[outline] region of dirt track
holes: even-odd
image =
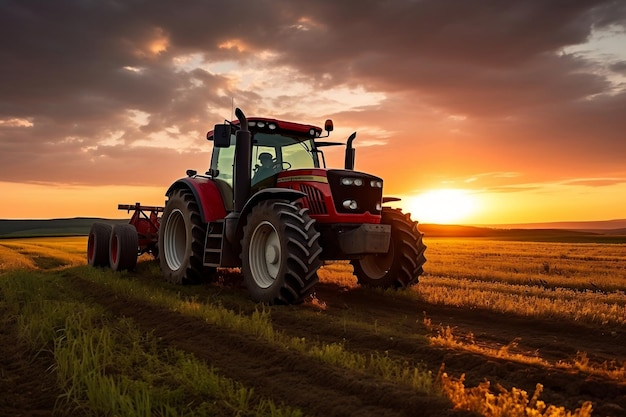
[[[594,402],[594,416],[626,416],[626,382],[582,373],[519,363],[460,350],[439,348],[431,345],[425,336],[430,333],[423,323],[424,315],[435,325],[450,326],[458,336],[473,334],[476,345],[498,349],[507,345],[511,351],[532,353],[551,362],[570,359],[579,351],[585,351],[594,362],[626,361],[626,331],[622,328],[599,330],[587,326],[526,319],[474,309],[470,310],[429,304],[400,297],[393,297],[362,288],[341,288],[334,284],[321,284],[315,289],[318,302],[326,305],[323,310],[311,305],[272,307],[271,314],[273,326],[291,335],[326,342],[344,342],[348,349],[368,354],[385,353],[411,365],[422,363],[436,374],[443,363],[448,374],[457,377],[465,373],[467,386],[474,386],[485,379],[508,388],[515,386],[532,393],[537,382],[544,385],[543,401],[573,410],[586,400]],[[98,303],[115,315],[130,317],[145,330],[152,330],[166,344],[194,354],[214,367],[222,374],[253,388],[257,395],[300,408],[312,416],[439,416],[468,414],[452,411],[450,402],[439,397],[423,396],[406,387],[342,370],[267,343],[144,303],[129,300],[68,272],[67,277],[85,296],[86,301]],[[40,354],[36,361],[8,342],[12,337],[11,326],[6,325],[2,336],[2,365],[9,375],[2,375],[0,411],[8,415],[50,415],[58,392],[44,388],[52,385],[54,379],[47,368],[51,362],[50,354]],[[200,299],[213,295],[216,291],[237,293],[246,291],[236,284],[217,289],[213,284],[194,287]],[[354,316],[369,324],[374,331],[349,324]],[[293,309],[310,311],[294,320]],[[36,402],[31,393],[40,393]],[[395,329],[391,336],[387,328]]]

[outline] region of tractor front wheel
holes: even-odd
[[[321,264],[319,257],[322,250],[319,244],[319,235],[314,226],[315,222],[307,213],[308,209],[300,208],[293,204],[281,201],[264,201],[255,206],[247,217],[247,222],[244,228],[241,255],[244,280],[253,300],[270,304],[295,304],[303,301],[318,281],[317,271]]]
[[[160,266],[166,280],[176,284],[183,284],[198,283],[211,273],[203,267],[204,245],[206,230],[206,224],[202,222],[198,205],[191,191],[183,189],[173,191],[166,203],[160,224],[158,245]]]
[[[386,254],[372,254],[356,260],[351,261],[354,268],[354,272],[360,284],[366,286],[384,288],[400,288],[409,286],[418,282],[419,277],[423,272],[423,266],[426,260],[424,254],[426,247],[422,240],[423,234],[419,232],[417,222],[412,221],[410,215],[402,213],[400,209],[383,208],[381,224],[391,224],[391,238],[389,250]]]

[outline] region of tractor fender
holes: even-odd
[[[168,189],[165,195],[170,196],[173,191],[180,189],[187,189],[191,191],[194,196],[199,207],[202,222],[205,223],[222,219],[227,215],[224,203],[218,187],[212,179],[205,177],[190,177],[182,178],[173,183]]]
[[[292,202],[307,195],[301,191],[285,188],[266,188],[257,192],[247,201],[238,217],[234,236],[230,236],[232,242],[238,241],[242,235],[243,231],[243,227],[252,208],[262,201],[273,199],[274,200],[284,200]]]
[[[254,206],[263,201],[271,199],[280,200],[286,200],[290,202],[294,201],[307,195],[301,191],[285,188],[266,188],[257,192],[248,199],[243,208],[240,215],[240,218],[246,218],[253,206]]]

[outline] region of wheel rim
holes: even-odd
[[[88,262],[92,262],[94,258],[95,254],[95,237],[93,233],[90,233],[89,237],[88,238],[88,251],[87,249],[88,255]]]
[[[364,273],[369,277],[373,279],[381,279],[386,276],[393,264],[394,256],[393,242],[390,242],[389,251],[385,254],[370,255],[366,256],[360,260],[360,265]]]
[[[248,257],[252,276],[257,286],[261,288],[268,288],[274,283],[279,273],[282,257],[279,234],[274,226],[269,221],[264,221],[257,226],[252,235],[249,246]]]
[[[162,253],[169,268],[173,271],[178,270],[182,265],[185,258],[185,255],[187,243],[187,234],[182,210],[176,209],[171,212],[164,229],[163,248]]]
[[[117,234],[114,233],[111,238],[111,245],[110,249],[111,253],[111,259],[114,264],[116,264],[118,260],[118,239]]]

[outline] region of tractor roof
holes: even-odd
[[[315,126],[268,118],[256,117],[248,117],[248,124],[250,132],[279,133],[291,135],[304,136],[310,138],[317,138],[321,136],[322,128]],[[213,129],[207,133],[207,139],[211,139],[213,135]],[[232,125],[237,126],[240,124],[238,120],[230,122]]]

